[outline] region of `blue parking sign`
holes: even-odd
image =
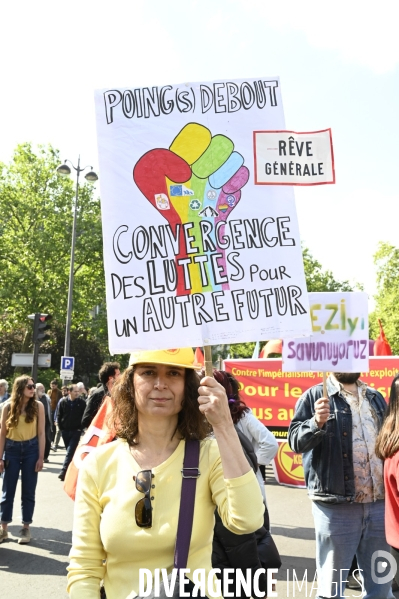
[[[61,370],[69,370],[73,371],[74,370],[74,366],[75,358],[73,357],[62,356],[61,361]]]

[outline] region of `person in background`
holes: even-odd
[[[100,385],[96,391],[92,393],[87,402],[87,406],[82,419],[82,428],[84,429],[88,427],[97,413],[106,395],[110,395],[113,385],[120,375],[120,365],[116,362],[108,362],[103,364],[99,372]]]
[[[327,379],[327,397],[323,397],[323,384],[314,386],[304,393],[297,403],[294,416],[289,426],[288,443],[294,452],[303,454],[303,464],[308,494],[312,502],[316,536],[316,559],[318,578],[318,597],[343,597],[346,579],[355,553],[363,578],[366,599],[393,599],[390,578],[377,576],[372,570],[376,561],[372,556],[378,551],[390,551],[385,536],[385,499],[383,463],[376,453],[376,440],[384,419],[387,406],[380,392],[360,381],[360,373],[333,373]]]
[[[54,452],[58,450],[61,438],[61,431],[58,426],[57,422],[58,410],[59,405],[62,398],[67,398],[69,395],[69,391],[67,386],[63,386],[61,389],[62,395],[62,397],[58,402],[56,409],[54,413],[54,427],[56,431],[55,439],[51,448]]]
[[[79,392],[76,385],[72,385],[68,388],[69,394],[68,398],[62,398],[58,407],[57,422],[60,429],[66,450],[66,454],[62,468],[58,478],[63,481],[68,467],[72,459],[79,442],[82,431],[81,420],[86,407],[85,401],[79,397]]]
[[[223,572],[230,568],[234,569],[234,579],[236,570],[242,570],[244,577],[248,569],[252,570],[253,577],[259,568],[278,568],[282,565],[278,552],[270,535],[270,525],[268,511],[266,507],[263,526],[254,533],[243,535],[237,535],[233,533],[224,526],[219,515],[216,510],[212,557],[212,567],[220,569],[221,573],[217,576],[223,581]],[[231,417],[248,461],[256,474],[265,505],[266,501],[264,482],[258,467],[258,455],[264,465],[268,465],[278,451],[278,444],[274,436],[253,414],[251,410],[241,399],[239,393],[239,383],[231,373],[219,370],[214,370],[213,375],[216,381],[225,388]],[[266,575],[262,574],[259,578],[259,588],[262,592],[267,590]],[[222,584],[222,595],[226,589]],[[250,591],[248,598],[252,596]]]
[[[4,402],[10,397],[8,393],[8,382],[4,379],[0,379],[0,404]]]
[[[77,384],[77,388],[79,392],[79,397],[85,401],[87,400],[87,392],[85,386],[83,382],[78,382]]]
[[[214,377],[226,390],[229,401],[229,407],[234,425],[245,435],[251,444],[255,452],[258,465],[262,465],[267,466],[278,452],[278,442],[270,430],[256,418],[251,410],[240,397],[239,392],[239,383],[232,374],[225,371],[214,370]],[[266,504],[266,499],[263,476],[258,468],[257,478]]]
[[[1,421],[1,415],[3,407],[5,403],[9,398],[10,397],[8,393],[8,382],[4,379],[0,379],[0,423]],[[0,426],[1,428],[1,423]]]
[[[44,408],[45,420],[45,442],[44,459],[44,463],[49,463],[49,455],[51,446],[52,436],[52,431],[54,424],[52,421],[51,413],[50,400],[45,392],[45,388],[43,384],[37,382],[36,387],[36,400],[41,402]]]
[[[395,560],[397,567],[397,571],[395,575],[395,582],[399,585],[399,374],[394,377],[391,387],[389,403],[388,404],[386,417],[377,438],[376,447],[376,455],[384,461],[384,477],[386,498],[385,525],[386,538],[391,548],[391,553]]]
[[[51,412],[52,422],[54,423],[55,419],[54,417],[56,408],[58,403],[62,396],[62,392],[58,387],[58,383],[57,379],[53,379],[50,384],[50,388],[47,393],[50,399]],[[56,428],[57,427],[53,426],[52,438],[52,442],[54,442],[56,432]]]
[[[92,394],[96,391],[98,387],[91,387],[89,390],[88,395],[88,399],[90,398]]]
[[[20,472],[22,485],[21,496],[23,527],[20,531],[19,544],[29,543],[31,539],[30,528],[32,521],[35,504],[35,495],[38,473],[43,467],[43,462],[45,442],[44,407],[35,398],[35,384],[30,376],[23,375],[16,378],[14,382],[10,399],[5,405],[1,415],[2,423],[0,431],[0,474],[3,474],[3,483],[0,507],[0,543],[8,538],[8,525],[12,520],[13,507],[15,494]]]

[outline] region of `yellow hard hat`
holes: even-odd
[[[141,363],[151,363],[168,365],[181,367],[191,369],[202,369],[202,365],[195,362],[195,356],[191,347],[186,348],[161,350],[144,350],[131,353],[128,366]]]

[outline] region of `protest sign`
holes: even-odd
[[[293,452],[287,442],[279,440],[278,443],[279,448],[276,456],[272,461],[272,466],[275,478],[278,483],[282,485],[300,488],[306,488],[302,458],[302,455]]]
[[[106,396],[97,413],[91,423],[82,437],[67,471],[64,484],[64,490],[74,501],[75,497],[79,470],[85,457],[98,446],[111,442],[115,437],[115,432],[109,426],[109,421],[113,408],[113,401],[110,397]]]
[[[302,456],[294,453],[286,442],[289,424],[293,417],[296,403],[303,393],[313,386],[321,383],[323,378],[323,372],[282,372],[282,359],[276,359],[241,360],[225,360],[224,365],[226,371],[231,372],[239,382],[241,399],[251,408],[253,413],[275,436],[279,442],[279,451],[273,462],[273,468],[277,482],[293,486],[304,486],[302,460]],[[388,402],[392,380],[399,372],[399,357],[382,357],[369,357],[369,372],[361,372],[361,380],[381,393]]]
[[[310,337],[285,340],[282,355],[284,371],[322,371],[353,372],[368,371],[369,349],[368,320],[368,297],[366,293],[359,292],[337,293],[329,293],[309,293],[309,301],[312,326],[312,333]]]
[[[302,133],[287,131],[254,131],[255,164],[255,183],[265,185],[310,185],[331,184],[335,183],[334,162],[331,129],[320,131]]]
[[[256,183],[254,175],[254,132],[265,129],[284,130],[284,119],[279,81],[276,77],[233,81],[100,90],[95,95],[99,154],[109,341],[110,353],[122,353],[138,349],[163,349],[178,345],[197,346],[299,336],[310,334],[308,303],[293,190],[289,187]]]

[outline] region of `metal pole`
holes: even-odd
[[[67,312],[66,327],[65,338],[64,355],[69,357],[70,347],[70,336],[72,313],[73,286],[74,282],[74,260],[76,236],[77,213],[78,203],[79,184],[80,164],[80,157],[79,155],[77,168],[76,193],[75,198],[74,211],[72,235],[69,280],[68,297]]]
[[[36,383],[37,381],[38,363],[39,347],[39,343],[37,339],[37,336],[39,332],[39,323],[40,313],[35,313],[34,318],[33,344],[33,361],[31,373],[32,380]]]

